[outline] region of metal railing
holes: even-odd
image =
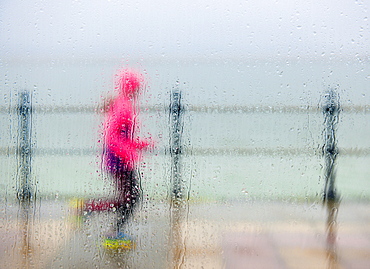
[[[209,113],[279,113],[283,114],[287,113],[291,114],[322,113],[322,108],[319,106],[276,106],[270,105],[252,106],[230,105],[196,105],[186,104],[186,112]],[[42,114],[72,113],[80,113],[84,114],[95,113],[101,113],[103,110],[102,106],[96,105],[78,105],[62,106],[40,105],[33,105],[33,113]],[[342,113],[361,114],[370,114],[370,105],[354,105],[352,106],[341,106]],[[140,113],[150,113],[163,111],[169,108],[164,105],[150,105],[148,106],[141,106]],[[16,112],[18,108],[17,106],[0,106],[0,113],[6,113],[11,114]]]
[[[230,147],[226,148],[206,147],[183,147],[181,152],[185,155],[193,155],[197,156],[206,155],[213,155],[217,156],[224,155],[250,156],[255,155],[269,156],[284,155],[296,156],[309,154],[318,155],[322,154],[322,148],[306,148],[278,147],[273,148],[263,147]],[[220,105],[206,106],[199,106],[186,104],[185,108],[187,113],[201,113],[208,114],[212,113],[241,114],[267,113],[280,114],[293,114],[322,113],[322,108],[318,106],[224,106]],[[102,113],[102,107],[96,105],[68,106],[55,106],[33,105],[31,113],[39,116],[55,114],[97,114]],[[46,147],[36,147],[32,149],[32,154],[39,156],[44,155],[71,156],[96,155],[100,149],[73,147],[74,148]],[[341,156],[356,156],[361,157],[370,155],[370,148],[344,148],[339,146],[339,151]],[[341,110],[343,114],[370,114],[370,105],[362,106],[342,106]],[[152,106],[142,106],[140,111],[142,113],[170,112],[169,107],[164,105],[154,105]],[[0,147],[0,155],[12,155],[17,154],[18,146],[12,145],[5,147]],[[13,115],[18,113],[19,108],[16,106],[0,106],[0,113]],[[154,154],[166,154],[171,152],[170,146],[154,150]]]

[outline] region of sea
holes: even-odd
[[[174,177],[180,180],[180,188],[186,198],[193,201],[213,201],[274,199],[293,200],[321,199],[325,182],[325,157],[323,153],[326,123],[323,108],[327,91],[334,90],[339,97],[340,110],[336,123],[332,129],[339,152],[335,161],[335,186],[343,199],[356,200],[370,200],[370,60],[366,58],[304,58],[286,59],[262,58],[244,59],[214,58],[170,59],[166,58],[144,59],[10,59],[1,61],[0,72],[1,97],[0,104],[0,178],[0,194],[4,197],[15,197],[22,185],[22,159],[18,153],[21,134],[18,105],[21,91],[30,93],[32,109],[30,124],[31,163],[28,184],[37,197],[47,197],[52,200],[66,197],[97,198],[112,195],[114,189],[111,178],[102,165],[101,156],[102,149],[101,130],[104,113],[100,110],[105,100],[114,94],[114,75],[122,68],[132,68],[141,71],[145,78],[145,86],[138,99],[138,113],[137,136],[152,141],[153,147],[143,153],[138,167],[144,199],[166,200],[173,193]],[[175,120],[170,112],[171,97],[174,92],[181,92],[181,114]],[[180,138],[181,154],[175,158],[172,150],[175,134]],[[173,127],[174,120],[179,122],[180,129],[176,131]],[[174,176],[174,166],[180,168]]]

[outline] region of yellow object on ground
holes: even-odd
[[[79,213],[83,211],[84,205],[84,201],[85,203],[84,199],[78,198],[74,198],[69,201],[69,204],[71,208],[76,210],[77,213]]]
[[[84,217],[84,206],[85,200],[80,198],[74,198],[69,201],[69,220],[77,226],[74,226],[78,228],[82,225]]]

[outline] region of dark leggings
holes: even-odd
[[[115,199],[117,203],[117,231],[119,232],[124,226],[132,215],[140,199],[141,193],[138,175],[134,168],[130,168],[135,165],[128,165],[124,162],[117,156],[113,152],[106,148],[103,155],[107,171],[110,173],[114,180],[115,186]]]
[[[140,186],[138,181],[138,177],[136,171],[131,170],[129,171],[120,171],[120,173],[113,174],[115,181],[116,186],[115,191],[115,197],[118,201],[117,216],[117,224],[116,228],[119,233],[127,223],[129,219],[133,214],[134,210],[138,204],[141,195],[140,190]]]

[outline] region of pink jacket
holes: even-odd
[[[134,138],[135,124],[136,124],[135,120],[137,115],[135,115],[134,105],[127,92],[122,92],[128,89],[132,91],[131,87],[127,87],[127,84],[132,81],[127,81],[124,85],[120,84],[120,89],[121,91],[119,95],[112,103],[109,107],[105,122],[104,130],[106,147],[124,162],[129,168],[133,169],[135,165],[139,160],[140,156],[139,154],[142,149],[148,146],[148,143],[140,141],[138,138]]]

